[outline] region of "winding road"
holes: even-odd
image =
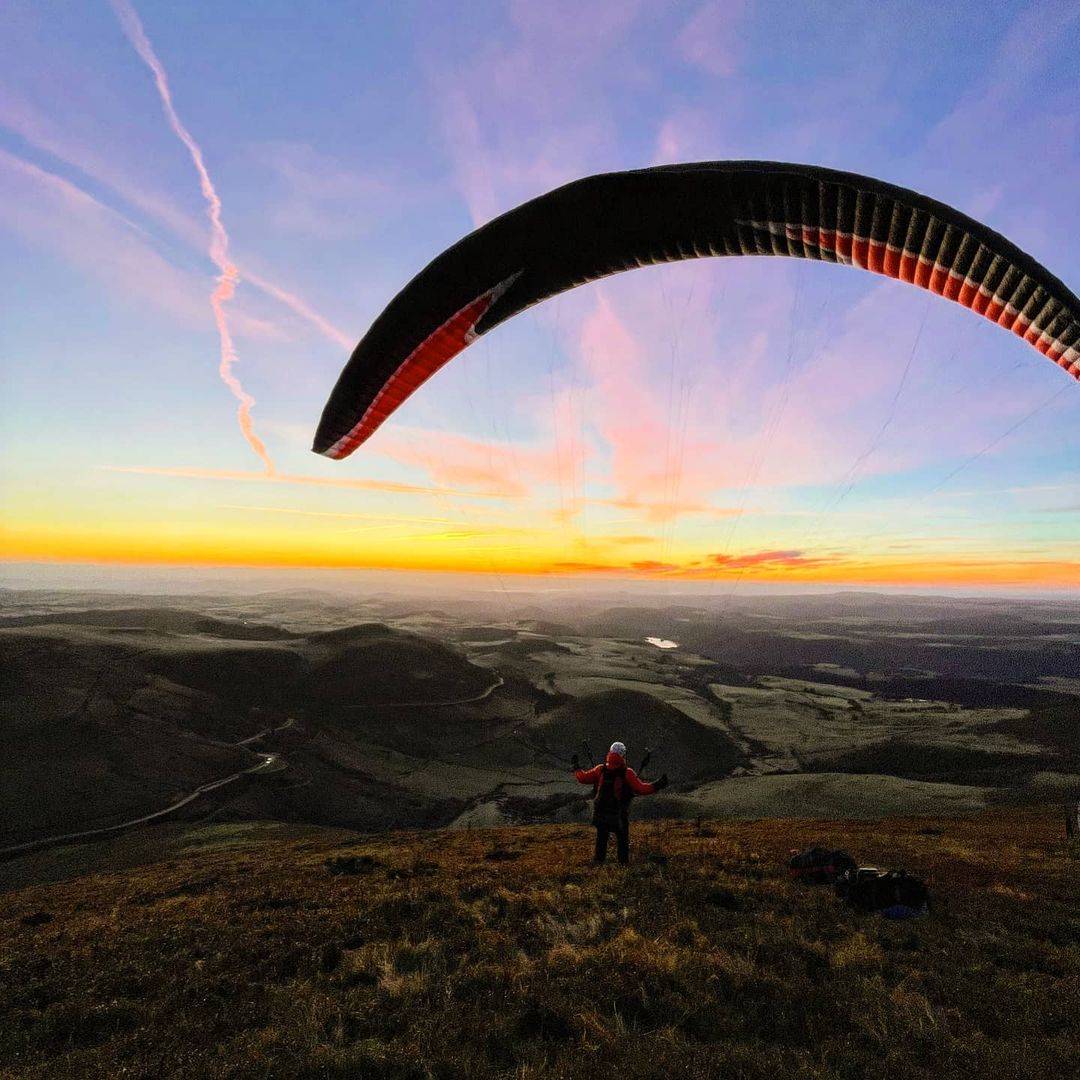
[[[117,834],[131,828],[160,820],[207,794],[224,787],[246,776],[279,771],[288,767],[284,759],[277,753],[259,753],[260,762],[248,768],[203,785],[166,807],[151,813],[106,827],[50,836],[8,847],[0,848],[0,861],[62,844],[100,839]],[[484,700],[505,684],[503,678],[497,675],[494,683],[478,694],[465,698],[442,701],[412,702],[351,706],[350,709],[372,709],[434,707],[473,704]],[[290,718],[276,728],[267,728],[231,745],[245,747],[268,736],[295,726],[295,718]]]
[[[79,842],[104,838],[137,826],[160,820],[180,809],[206,794],[224,787],[246,776],[279,771],[288,766],[279,753],[259,753],[260,761],[256,764],[225,777],[202,785],[166,807],[137,818],[100,828],[50,836],[0,849],[0,861],[70,842]],[[268,728],[233,745],[244,746],[251,742],[295,725],[295,720],[291,718],[277,728]]]
[[[432,707],[444,707],[477,703],[486,699],[496,690],[504,685],[504,680],[502,676],[496,675],[496,681],[479,694],[464,698],[438,701],[393,702],[385,703],[360,704],[341,707],[348,711],[360,710]]]

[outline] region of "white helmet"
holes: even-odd
[[[619,755],[625,757],[626,753],[626,745],[620,741],[615,741],[610,748],[610,753]]]

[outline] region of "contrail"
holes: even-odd
[[[237,355],[228,323],[225,306],[234,296],[239,277],[238,269],[229,259],[229,238],[221,219],[222,205],[205,165],[200,147],[180,119],[175,109],[166,73],[146,35],[138,15],[128,0],[111,0],[111,4],[125,34],[140,57],[151,71],[170,127],[187,149],[198,174],[211,225],[209,256],[220,272],[210,300],[220,340],[219,374],[238,402],[237,416],[239,425],[246,440],[262,461],[268,474],[274,474],[275,468],[263,442],[254,432],[251,416],[254,399],[244,388],[232,371]]]
[[[122,199],[164,226],[187,244],[192,244],[197,230],[198,243],[202,241],[202,227],[168,208],[164,210],[150,198],[123,180],[99,167],[98,163],[81,158],[65,147],[43,139],[35,132],[12,124],[0,111],[0,124],[30,143],[110,188]],[[299,296],[240,265],[238,269],[239,280],[251,285],[277,301],[316,329],[327,338],[351,353],[357,339],[335,325]],[[129,229],[143,236],[151,236],[147,229],[118,210],[106,204],[71,181],[13,154],[0,150],[0,161],[51,186],[79,196],[98,207]]]

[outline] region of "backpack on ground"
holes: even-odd
[[[846,871],[855,869],[857,864],[848,852],[840,849],[828,849],[817,845],[792,856],[788,865],[794,879],[806,884],[834,884]]]
[[[836,883],[837,894],[844,901],[861,911],[879,913],[888,918],[897,919],[911,918],[928,913],[930,909],[930,896],[928,887],[922,880],[903,871],[887,871],[872,867],[861,867],[846,871]]]

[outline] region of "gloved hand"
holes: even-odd
[[[580,765],[579,756],[575,753],[571,758],[571,767],[574,771],[578,771],[580,769]]]
[[[668,786],[670,781],[665,771],[654,783],[654,790],[658,791],[662,790]]]

